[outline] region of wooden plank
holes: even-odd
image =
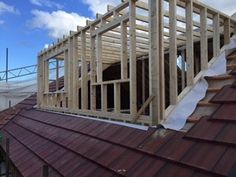
[[[176,10],[177,4],[176,6],[177,1],[175,0],[173,0],[169,2],[169,10],[170,14],[169,23],[170,27],[169,31],[170,35],[169,41],[170,40],[169,59],[169,71],[170,75],[169,79],[170,87],[170,103],[171,105],[175,105],[177,102],[178,91],[177,84],[177,50],[176,33],[177,33],[176,28]]]
[[[64,53],[64,89],[67,93],[68,91],[68,67],[69,63],[68,58],[69,57],[68,54],[68,50],[65,50]]]
[[[102,71],[103,73],[102,54],[102,36],[98,34],[96,37],[96,50],[97,66],[97,80],[98,82],[102,82],[103,75]]]
[[[154,125],[159,123],[161,119],[163,119],[162,103],[161,101],[163,97],[163,92],[164,84],[162,85],[164,79],[163,78],[164,61],[163,58],[164,57],[162,41],[163,41],[163,34],[161,29],[163,29],[163,22],[162,9],[163,1],[155,0],[149,0],[149,9],[150,7],[149,16],[150,21],[149,32],[150,45],[149,56],[149,93],[150,95],[154,95],[155,97],[151,103],[150,108],[150,116],[152,124]]]
[[[200,26],[201,34],[200,42],[201,48],[201,70],[206,70],[208,67],[208,46],[207,29],[207,10],[206,8],[202,8],[200,11],[200,20],[201,28]]]
[[[121,104],[120,99],[120,83],[114,83],[114,112],[116,113],[120,113],[120,108]]]
[[[154,98],[156,96],[153,95],[149,96],[149,97],[142,106],[137,113],[133,118],[133,122],[137,122],[137,120],[138,120],[140,116],[145,110],[149,105]]]
[[[38,56],[37,60],[38,66],[37,81],[38,82],[37,89],[38,89],[37,94],[37,106],[40,107],[41,107],[43,99],[43,87],[44,83],[43,76],[43,57],[39,56]]]
[[[185,66],[186,68],[185,63],[186,59],[185,54],[185,50],[182,50],[181,53],[181,58],[182,56],[181,63],[181,85],[182,91],[184,90],[186,83],[185,85],[186,81],[185,76],[186,78],[185,70]]]
[[[49,92],[49,60],[45,60],[44,63],[44,92]]]
[[[129,64],[130,70],[129,69],[130,75],[130,114],[134,116],[136,114],[137,110],[137,87],[136,68],[136,20],[135,16],[136,12],[135,3],[137,1],[133,0],[129,0],[129,19],[130,27],[129,31],[130,41],[130,60]]]
[[[73,82],[72,80],[73,85],[72,89],[73,95],[73,100],[72,105],[73,103],[73,109],[78,109],[79,104],[77,103],[79,103],[79,99],[78,80],[79,71],[78,64],[78,54],[77,49],[78,51],[77,47],[78,43],[78,36],[74,36],[73,39],[73,67],[72,65],[73,69],[72,78]]]
[[[81,69],[81,103],[82,109],[88,109],[88,83],[87,76],[88,72],[86,58],[86,46],[85,48],[86,42],[86,36],[85,31],[82,31],[81,36],[81,62],[82,60]]]
[[[59,61],[60,60],[56,59],[56,91],[60,90],[59,89]]]
[[[128,50],[127,41],[128,43],[127,34],[127,23],[123,21],[121,23],[121,79],[127,79],[128,77],[128,53],[127,48]]]
[[[224,43],[225,45],[230,43],[230,19],[228,18],[227,17],[224,21]]]
[[[96,30],[92,33],[92,36],[99,35],[103,35],[101,34],[105,33],[110,30],[117,27],[118,26],[119,26],[122,21],[128,21],[129,15],[128,13],[120,17],[118,17],[114,20],[104,25]]]
[[[189,86],[193,85],[194,71],[194,57],[193,52],[194,48],[193,43],[193,21],[192,23],[193,15],[193,4],[192,0],[188,0],[190,1],[186,1],[186,36],[186,52],[187,70],[187,86]]]
[[[90,108],[92,110],[96,110],[96,87],[92,85],[92,84],[96,82],[96,66],[95,57],[96,59],[95,52],[95,37],[90,36],[90,43],[91,47],[90,54],[91,58],[90,63],[91,72],[90,73],[90,84],[91,82],[90,91],[90,105],[91,103]],[[94,30],[94,26],[91,26],[90,29],[90,35]]]
[[[67,57],[68,66],[67,64],[68,69],[66,75],[68,79],[67,81],[68,95],[68,106],[71,110],[73,107],[73,73],[74,75],[73,70],[73,54],[74,56],[73,51],[73,39],[71,38],[69,38],[68,51],[68,59]]]
[[[218,56],[218,55],[220,51],[220,31],[219,33],[220,21],[219,15],[218,13],[214,15],[213,18],[213,53],[214,57]]]
[[[104,86],[102,83],[101,88],[101,100],[102,112],[107,112],[107,85],[105,84]]]
[[[142,60],[142,72],[141,70],[142,76],[142,104],[144,104],[145,100],[146,87],[145,80],[146,80],[145,75],[145,64],[146,66],[145,60]]]

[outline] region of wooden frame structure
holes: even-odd
[[[57,43],[42,51],[38,55],[38,108],[84,115],[121,121],[132,122],[151,125],[155,125],[161,122],[171,110],[183,97],[188,92],[201,76],[201,71],[207,69],[219,53],[222,46],[229,43],[231,35],[236,27],[236,23],[230,17],[195,0],[174,0],[170,1],[162,0],[149,0],[148,4],[143,1],[131,0],[121,2],[117,7],[108,6],[108,12],[103,15],[97,14],[97,18],[93,21],[87,21],[86,27],[78,27],[77,31],[73,32],[71,31],[69,36],[64,36],[63,39],[58,39]],[[64,60],[64,87],[60,91],[57,85],[57,89],[52,92],[49,87],[49,80],[48,63],[50,59]],[[137,61],[145,59],[148,60],[148,91],[146,91],[145,82],[145,76],[144,71],[142,78],[142,105],[138,106],[139,99],[137,95],[139,77],[137,77],[138,69]],[[118,79],[112,80],[104,80],[104,71],[115,63],[119,63],[120,67],[120,74]],[[129,107],[126,111],[121,109],[121,100],[122,94],[121,87],[124,83],[128,84],[129,93],[126,100],[129,101]],[[112,86],[113,93],[113,108],[108,110],[108,93]],[[182,56],[182,68],[178,66],[177,59],[178,54]],[[200,43],[200,57],[196,57],[194,52]],[[209,45],[213,45],[213,57],[209,53]],[[181,75],[181,91],[179,88],[179,71]],[[58,73],[55,80],[58,84]],[[168,63],[168,69],[165,68],[166,62]],[[100,102],[100,106],[97,105],[98,99]],[[165,98],[167,94],[170,98]],[[169,84],[168,89],[165,86]],[[142,71],[146,69],[143,67]]]

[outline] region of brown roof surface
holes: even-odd
[[[33,107],[36,103],[36,97],[32,96],[14,107],[6,111],[0,112],[1,130],[5,137],[10,138],[10,158],[23,176],[30,177],[42,177],[42,166],[45,164],[49,165],[49,176],[55,177],[60,176],[73,177],[99,177],[126,176],[149,177],[155,176],[162,177],[201,177],[226,176],[231,172],[232,168],[236,163],[236,99],[235,95],[236,91],[236,87],[226,86],[210,101],[219,103],[221,105],[210,117],[202,117],[187,133],[168,130],[161,128],[158,129],[150,128],[146,131],[99,121],[87,119],[37,110]],[[4,142],[1,146],[5,149]]]

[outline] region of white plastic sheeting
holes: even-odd
[[[23,80],[15,81],[9,81],[6,83],[5,81],[1,81],[0,84],[0,111],[9,108],[9,105],[13,106],[22,101],[33,94],[37,92],[37,76],[31,77],[33,78]],[[51,69],[49,73],[49,79],[55,79],[56,75],[56,71],[55,69]],[[59,73],[60,73],[59,77],[63,76],[64,74],[64,68],[63,66],[59,68]]]
[[[203,75],[201,78],[195,85],[187,94],[175,107],[171,113],[169,114],[167,118],[162,124],[165,128],[176,130],[179,130],[183,128],[185,124],[188,117],[192,114],[196,107],[198,102],[205,97],[207,89],[208,89],[208,84],[206,80],[203,78],[206,76],[215,76],[223,74],[227,73],[226,72],[226,54],[227,50],[233,49],[236,48],[236,36],[234,36],[231,40],[230,44],[227,45],[222,48],[220,54],[213,64],[212,64],[208,70],[204,71]]]
[[[0,82],[0,111],[5,109],[9,107],[9,105],[13,106],[20,102],[26,98],[33,94],[37,91],[37,79],[35,78],[31,79],[30,79],[22,81],[10,81],[6,83],[5,81]]]

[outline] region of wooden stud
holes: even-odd
[[[78,109],[79,103],[79,93],[78,84],[79,86],[78,82],[79,70],[78,65],[79,67],[78,62],[78,51],[77,53],[78,47],[77,49],[78,43],[78,36],[74,36],[73,39],[73,59],[72,57],[73,62],[72,62],[73,64],[72,69],[73,67],[72,80],[72,85],[73,83],[72,89],[72,93],[73,97],[72,101],[73,109]]]
[[[220,31],[219,33],[220,21],[219,15],[218,13],[214,15],[213,18],[213,55],[214,57],[218,56],[218,55],[220,51]]]
[[[171,105],[175,105],[177,102],[178,91],[177,84],[177,51],[176,32],[176,10],[177,4],[176,0],[172,0],[170,1],[169,2],[169,10],[170,14],[169,23],[170,27],[169,32],[170,32],[170,36],[169,41],[170,39],[169,59],[169,66],[170,76],[169,80],[170,86],[170,103]]]
[[[68,70],[69,68],[68,69],[69,63],[68,57],[69,58],[68,54],[68,50],[65,50],[64,53],[64,88],[65,92],[68,92]]]
[[[101,102],[102,110],[103,112],[107,112],[107,85],[106,84],[102,84],[101,87]]]
[[[230,43],[230,19],[228,18],[227,17],[224,21],[224,43],[225,45]]]
[[[103,70],[102,57],[102,37],[99,33],[96,37],[96,49],[97,65],[97,82],[102,82],[103,74],[102,75]]]
[[[149,28],[150,32],[149,31],[150,38],[149,36],[150,41],[149,60],[149,90],[150,88],[149,94],[155,96],[153,100],[150,105],[150,115],[151,121],[153,125],[158,124],[164,117],[164,107],[163,103],[164,93],[164,63],[163,42],[163,1],[161,0],[149,0],[149,10],[150,8],[149,14],[150,24]]]
[[[68,84],[67,87],[68,91],[67,89],[68,95],[68,105],[70,109],[73,109],[74,105],[73,107],[73,98],[74,100],[73,93],[73,80],[74,70],[73,72],[74,67],[72,66],[74,66],[74,62],[73,61],[74,57],[73,54],[74,56],[73,49],[74,51],[73,44],[73,39],[71,38],[69,38],[68,51],[68,56],[67,61],[68,59],[67,64],[68,62],[67,68],[68,66],[67,75],[67,79],[68,77],[67,84]]]
[[[91,48],[90,53],[91,57],[90,64],[91,71],[90,76],[90,84],[91,82],[90,90],[91,94],[90,92],[90,105],[91,103],[90,108],[92,110],[96,110],[96,86],[91,85],[96,82],[96,66],[95,57],[96,59],[95,52],[95,38],[91,36],[90,38],[90,42]],[[93,27],[92,25],[90,28],[90,34],[92,34],[92,33],[95,29],[94,25]]]
[[[200,39],[201,51],[201,70],[206,70],[208,67],[208,45],[207,28],[207,10],[204,6],[200,11],[200,20],[201,28],[200,26],[201,33],[200,31],[201,35]]]
[[[137,87],[136,68],[136,17],[135,19],[136,9],[135,0],[129,0],[129,20],[130,26],[129,30],[130,42],[130,58],[129,63],[130,71],[129,69],[130,75],[130,114],[134,116],[136,114],[137,110]]]
[[[145,64],[146,66],[145,60],[142,60],[142,72],[141,70],[142,76],[142,104],[144,104],[145,100],[146,87],[145,80],[146,80],[145,75]]]
[[[186,81],[185,76],[186,78],[185,73],[185,66],[186,68],[185,63],[186,59],[185,54],[185,50],[182,50],[181,53],[181,59],[182,57],[181,62],[181,84],[182,92],[184,90]]]
[[[116,113],[120,113],[120,105],[121,107],[120,102],[120,83],[114,83],[114,112]]]
[[[81,58],[82,62],[81,69],[81,101],[82,109],[88,109],[88,83],[87,76],[88,72],[86,58],[86,46],[85,48],[86,40],[86,32],[84,31],[82,31],[81,36]]]
[[[46,60],[44,62],[44,92],[48,93],[49,91],[49,62],[50,61]]]
[[[38,71],[37,80],[38,84],[37,87],[38,85],[37,100],[37,106],[40,107],[42,106],[43,102],[44,84],[44,72],[43,61],[43,57],[38,56]]]
[[[60,90],[59,89],[59,68],[60,70],[59,65],[59,61],[60,60],[56,59],[56,91]]]
[[[193,43],[193,1],[191,0],[187,1],[186,2],[186,39],[186,53],[187,71],[187,86],[189,86],[193,85],[194,71],[194,59],[193,52],[194,48]]]
[[[121,23],[121,79],[127,79],[128,77],[128,55],[127,48],[128,50],[127,41],[128,41],[127,36],[127,23],[123,21]]]

